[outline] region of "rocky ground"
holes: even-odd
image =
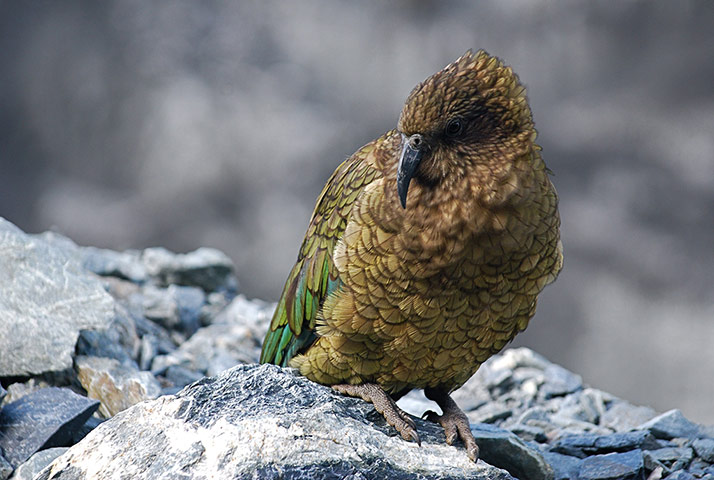
[[[174,254],[160,248],[121,252],[79,246],[56,234],[27,235],[5,220],[0,221],[0,479],[159,478],[366,478],[627,479],[714,479],[714,428],[691,423],[677,409],[659,414],[583,384],[579,376],[524,348],[508,350],[490,360],[454,397],[472,421],[472,429],[481,448],[481,461],[470,463],[461,445],[445,446],[442,428],[417,419],[423,446],[403,441],[366,402],[342,396],[298,376],[289,369],[255,365],[274,305],[241,297],[231,261],[219,251],[204,248],[187,254]],[[417,417],[436,406],[415,392],[400,400],[400,406]]]

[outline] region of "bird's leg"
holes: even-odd
[[[450,446],[456,439],[458,435],[464,443],[467,451],[468,456],[473,462],[477,461],[479,453],[479,449],[470,428],[469,421],[466,415],[457,405],[446,391],[438,388],[425,388],[424,392],[427,398],[436,402],[442,410],[442,415],[439,415],[432,411],[425,412],[424,417],[430,421],[441,424],[444,429],[446,437],[446,441]]]
[[[387,422],[397,430],[405,440],[412,440],[421,445],[420,439],[416,429],[416,424],[407,414],[397,406],[395,402],[379,385],[375,384],[366,383],[358,385],[343,384],[331,386],[333,389],[343,394],[355,397],[359,397],[368,402],[371,402],[374,406],[376,411],[382,414]]]

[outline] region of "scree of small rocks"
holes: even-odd
[[[0,217],[0,480],[34,478],[187,478],[366,478],[637,479],[714,479],[714,427],[691,423],[677,408],[661,414],[583,384],[580,377],[526,348],[508,349],[492,358],[453,397],[471,419],[471,427],[482,452],[478,464],[469,463],[461,444],[445,446],[442,429],[417,417],[436,406],[419,392],[412,392],[398,402],[415,420],[424,439],[422,448],[400,439],[367,402],[343,396],[299,376],[291,369],[255,365],[275,304],[241,296],[232,262],[221,251],[205,248],[179,255],[160,248],[120,252],[79,246],[55,232],[30,236]]]

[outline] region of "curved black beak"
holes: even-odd
[[[397,178],[397,188],[400,201],[403,208],[406,208],[406,200],[410,182],[420,163],[425,150],[425,144],[422,136],[417,133],[407,138],[403,134],[403,146],[398,165]]]

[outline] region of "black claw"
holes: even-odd
[[[479,454],[479,450],[478,446],[474,446],[474,448],[467,448],[467,455],[472,462],[477,462],[478,460]]]
[[[416,442],[421,448],[421,441],[419,436],[415,429],[411,431],[413,432],[410,432],[410,435],[413,441]]]

